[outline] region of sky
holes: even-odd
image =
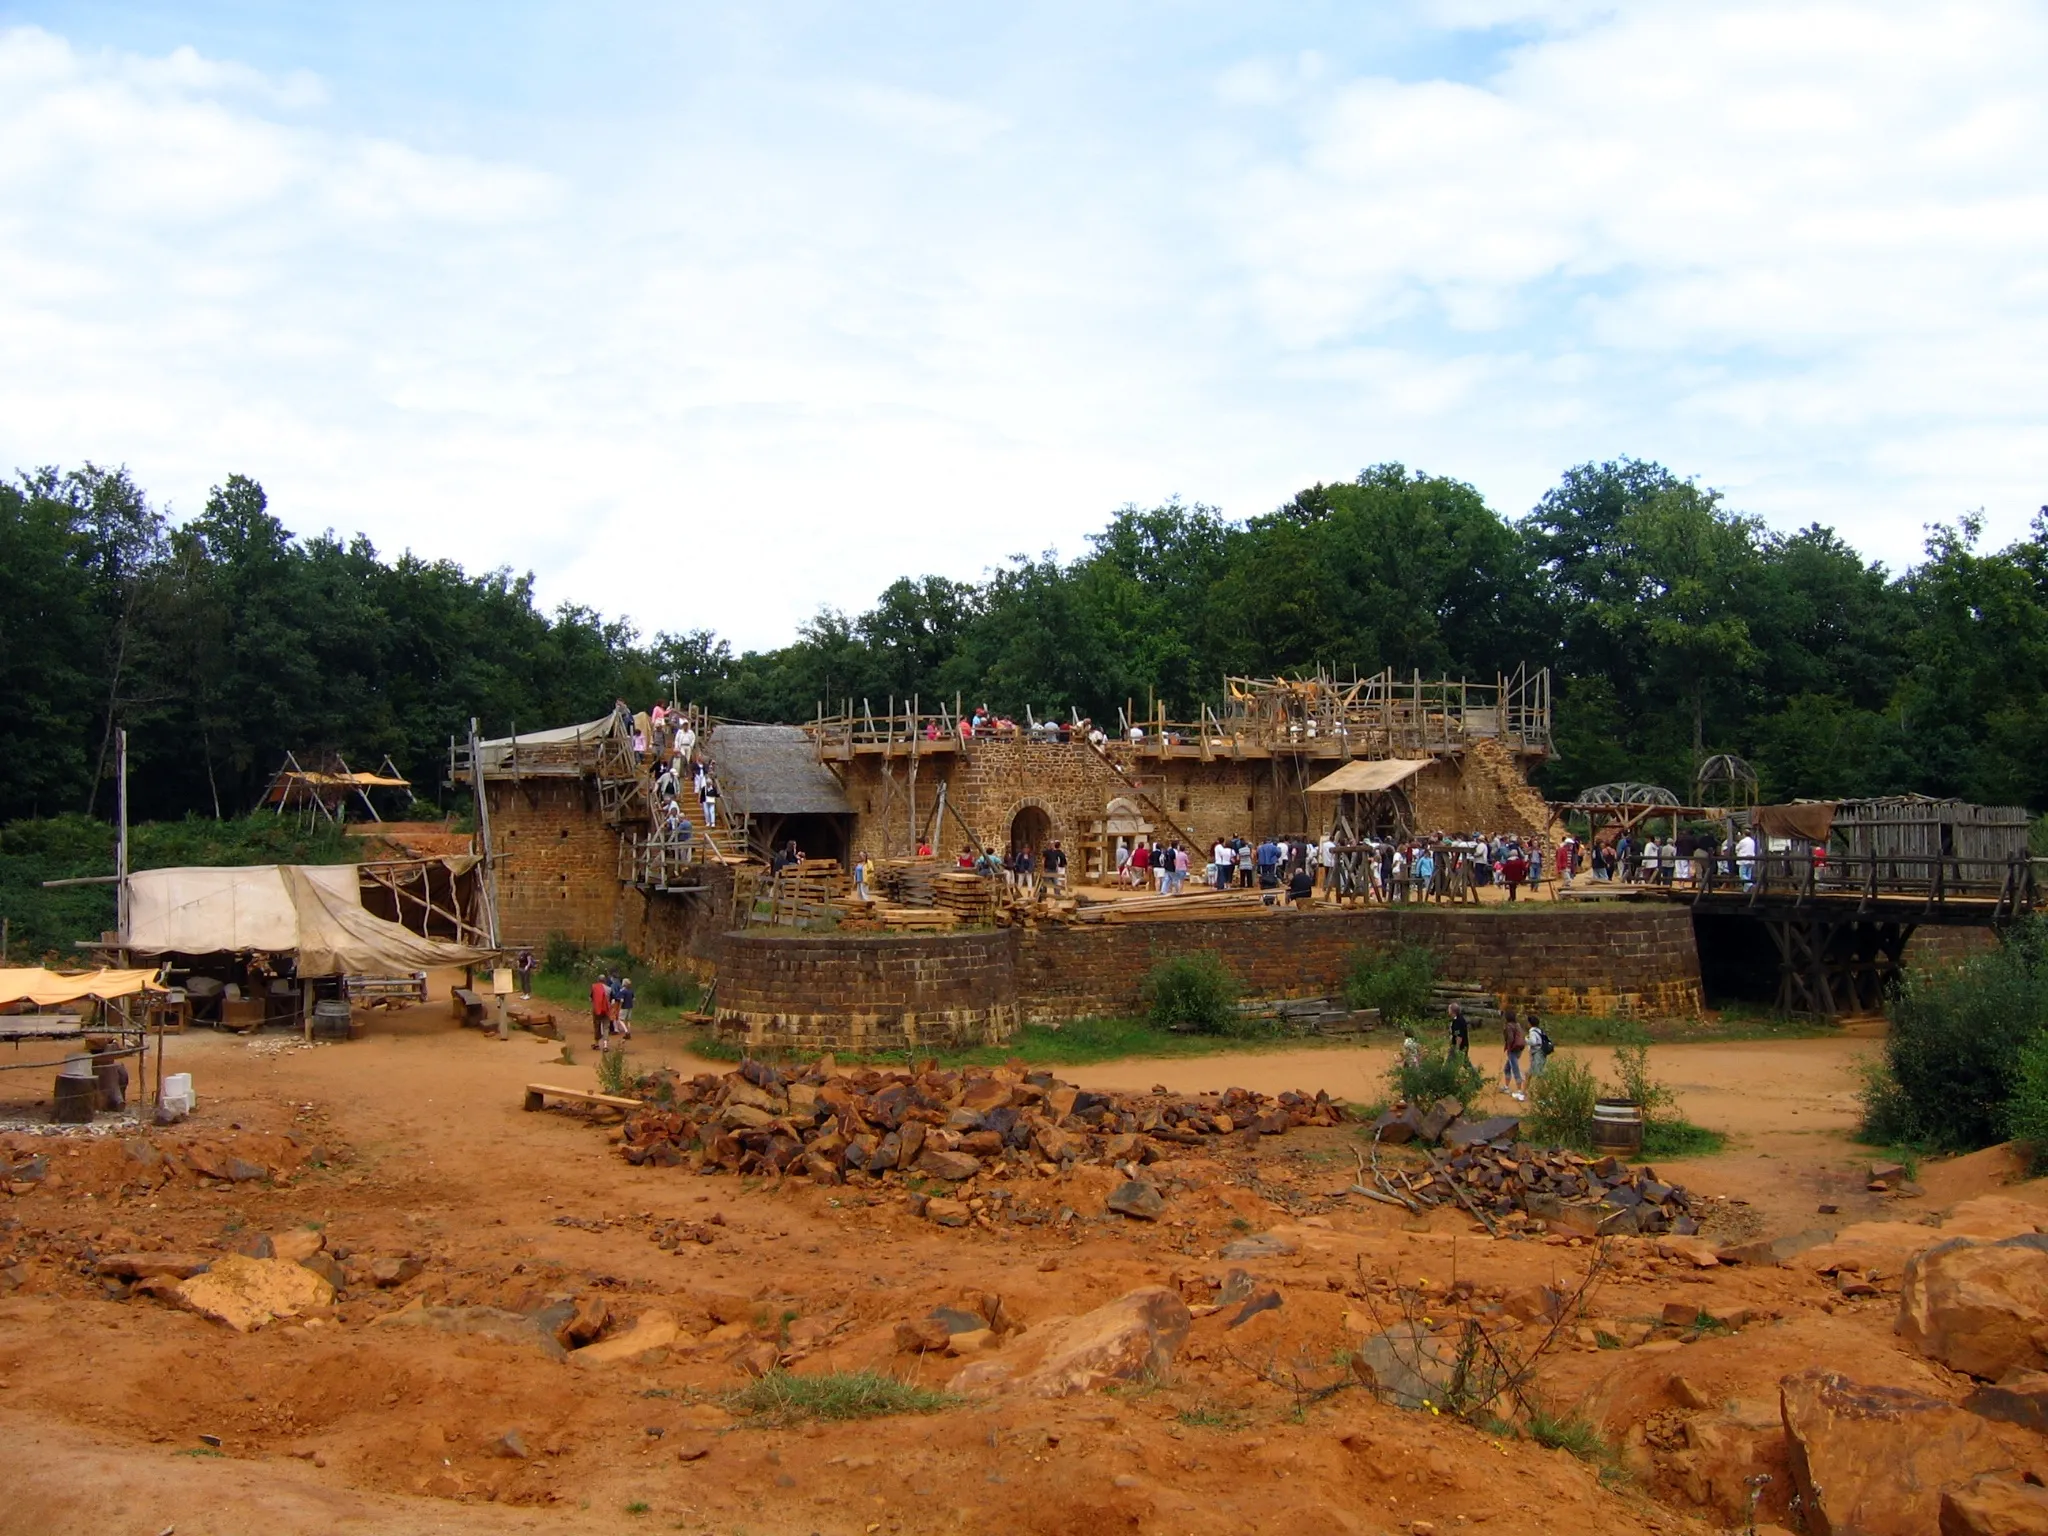
[[[1917,559],[1929,523],[1981,511],[1990,546],[2022,537],[2048,489],[2048,11],[2037,5],[1384,0],[1377,4],[625,3],[0,3],[0,469],[123,463],[175,519],[233,472],[260,479],[288,528],[367,534],[380,550],[534,572],[541,598],[630,616],[644,632],[713,628],[742,648],[783,644],[821,606],[857,612],[899,574],[975,577],[1015,554],[1078,553],[1118,507],[1182,498],[1242,519],[1385,460],[1469,481],[1504,515],[1524,514],[1569,465],[1626,455],[1659,461],[1784,530],[1819,520],[1895,570]]]

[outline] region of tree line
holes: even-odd
[[[362,769],[390,755],[426,799],[442,798],[447,741],[476,717],[489,735],[600,716],[616,696],[645,704],[668,685],[724,718],[802,722],[825,700],[942,699],[1112,721],[1123,701],[1158,699],[1180,720],[1219,700],[1224,675],[1394,669],[1485,680],[1526,662],[1555,670],[1557,749],[1541,780],[1554,796],[1624,778],[1686,791],[1702,753],[1740,752],[1773,798],[1922,791],[2048,809],[2048,510],[2009,548],[1984,550],[1975,517],[1931,528],[1920,563],[1893,574],[1820,525],[1780,534],[1660,465],[1626,459],[1571,468],[1527,515],[1503,516],[1466,483],[1383,463],[1241,522],[1183,503],[1118,510],[1077,556],[1015,557],[976,582],[904,576],[858,615],[823,609],[786,646],[740,653],[709,630],[642,635],[628,619],[573,605],[542,611],[530,576],[379,553],[366,539],[289,533],[254,480],[230,476],[192,519],[173,525],[123,469],[35,470],[0,489],[0,820],[110,808],[113,731],[127,729],[135,816],[232,816],[251,807],[288,749],[306,759],[337,749]]]

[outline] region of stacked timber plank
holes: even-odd
[[[836,860],[806,859],[800,864],[784,870],[773,879],[774,920],[783,923],[811,921],[829,914],[836,902],[847,894],[848,876]]]
[[[1177,920],[1259,910],[1276,904],[1271,901],[1276,892],[1255,890],[1191,891],[1172,896],[1137,896],[1081,906],[1072,914],[1078,921],[1111,923]]]
[[[877,895],[896,907],[930,908],[935,905],[933,881],[939,874],[957,872],[934,857],[876,860],[872,882]]]
[[[970,925],[986,925],[993,922],[1003,893],[1000,883],[993,879],[966,871],[951,871],[934,875],[931,882],[936,908],[949,913],[960,923]]]

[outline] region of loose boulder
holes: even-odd
[[[1177,1293],[1163,1287],[1141,1288],[1088,1313],[1046,1326],[1039,1365],[1017,1381],[1017,1389],[1039,1397],[1058,1398],[1089,1392],[1109,1383],[1162,1375],[1167,1370],[1192,1325],[1192,1315]]]
[[[2010,1458],[1985,1421],[1936,1399],[1903,1389],[1860,1385],[1832,1372],[1813,1370],[1786,1377],[1781,1384],[1781,1409],[1793,1482],[1814,1536],[1921,1536],[1937,1527],[1942,1488],[2009,1466]]]
[[[1164,1211],[1165,1201],[1157,1188],[1150,1183],[1140,1180],[1126,1180],[1110,1192],[1106,1199],[1107,1210],[1132,1218],[1145,1221],[1156,1221]]]
[[[296,1316],[332,1305],[334,1289],[325,1279],[299,1264],[275,1259],[257,1259],[231,1254],[214,1261],[206,1271],[179,1282],[173,1294],[181,1304],[196,1313],[242,1332],[251,1332],[279,1318]]]
[[[1905,1267],[1897,1329],[1910,1345],[1951,1368],[1989,1381],[2048,1366],[2048,1353],[2039,1341],[2048,1340],[2048,1235],[2028,1234],[1992,1242],[1959,1237],[1916,1254]]]
[[[1939,1513],[1939,1536],[2048,1536],[2048,1490],[2006,1477],[1979,1477],[1967,1485],[1943,1490]]]
[[[685,1339],[674,1316],[666,1310],[652,1309],[645,1313],[624,1333],[572,1351],[568,1359],[580,1365],[603,1365],[637,1358],[649,1351],[666,1347]]]

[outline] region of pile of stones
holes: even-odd
[[[825,1057],[808,1067],[784,1068],[750,1058],[733,1072],[683,1078],[669,1071],[642,1077],[634,1090],[646,1107],[627,1114],[619,1149],[629,1163],[803,1178],[825,1184],[860,1183],[904,1174],[959,1183],[983,1174],[1053,1173],[1073,1164],[1146,1164],[1230,1137],[1254,1140],[1300,1127],[1338,1125],[1341,1113],[1326,1093],[1265,1095],[1238,1089],[1202,1095],[1094,1093],[1020,1066],[903,1072],[841,1068]]]
[[[1411,1207],[1460,1205],[1490,1226],[1541,1221],[1547,1229],[1587,1236],[1642,1234],[1695,1235],[1699,1230],[1693,1200],[1684,1188],[1660,1180],[1651,1166],[1632,1166],[1616,1156],[1590,1157],[1564,1148],[1538,1148],[1520,1137],[1520,1120],[1508,1116],[1466,1120],[1460,1102],[1446,1098],[1424,1110],[1403,1104],[1377,1118],[1373,1128],[1379,1145],[1440,1143],[1446,1152],[1429,1151],[1424,1169],[1378,1168],[1377,1191]]]

